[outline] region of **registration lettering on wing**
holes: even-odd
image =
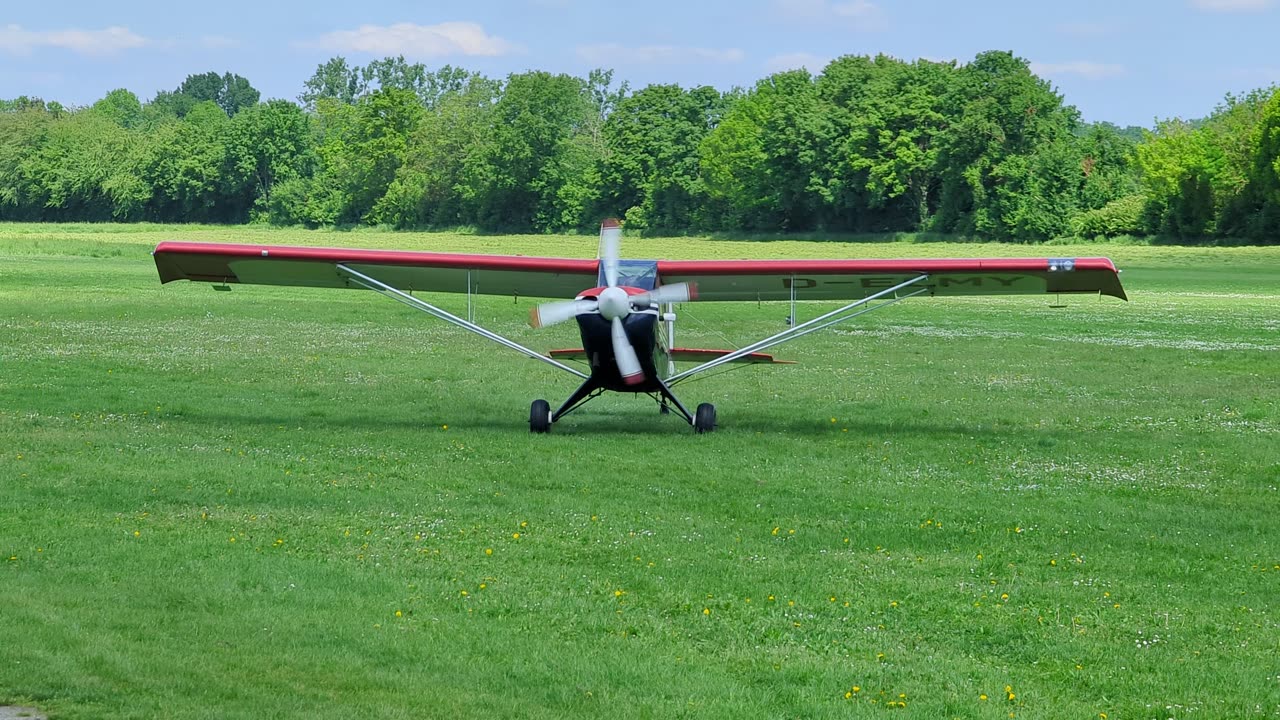
[[[957,274],[935,275],[913,286],[927,288],[931,294],[945,295],[1019,294],[1023,293],[1044,292],[1046,281],[1034,275],[1002,273],[998,274]],[[890,288],[909,280],[910,276],[894,275],[863,275],[859,276],[827,276],[781,278],[783,290],[810,291],[820,294],[858,289],[869,294]]]

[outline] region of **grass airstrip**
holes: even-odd
[[[686,403],[715,402],[721,428],[702,437],[646,399],[606,395],[540,437],[527,432],[531,399],[563,400],[574,379],[370,293],[243,286],[223,294],[190,282],[160,286],[148,252],[162,238],[594,257],[596,238],[295,231],[248,228],[0,225],[0,704],[35,706],[53,718],[255,718],[586,717],[1248,718],[1280,715],[1280,247],[1029,246],[625,238],[624,256],[677,258],[1111,255],[1133,301],[1091,298],[914,299],[774,351],[799,365],[743,368],[678,387]],[[736,346],[783,329],[787,304],[684,304],[677,336],[687,346]],[[479,298],[476,320],[538,350],[577,344],[573,324],[536,331],[524,325],[532,299]],[[443,306],[465,313],[464,296],[432,296]],[[831,307],[801,305],[801,320]]]

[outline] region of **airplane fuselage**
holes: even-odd
[[[601,387],[612,391],[634,393],[659,391],[658,374],[655,362],[657,348],[656,331],[658,316],[653,312],[632,312],[622,320],[627,336],[635,350],[644,375],[643,383],[628,384],[623,381],[613,350],[610,321],[598,314],[583,314],[576,317],[593,380]]]

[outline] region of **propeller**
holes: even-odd
[[[626,333],[623,321],[635,308],[646,309],[655,304],[688,302],[696,297],[696,287],[688,283],[678,283],[659,287],[654,290],[631,295],[622,287],[618,285],[621,235],[621,226],[618,220],[610,218],[604,221],[601,226],[600,259],[606,286],[595,299],[584,299],[544,303],[531,310],[530,325],[536,328],[557,324],[584,314],[596,313],[610,321],[612,345],[619,372],[624,382],[633,385],[643,382],[644,376],[638,357]]]
[[[530,316],[530,325],[535,328],[539,328],[557,324],[573,318],[580,314],[594,312],[597,305],[596,301],[583,299],[545,303],[531,309]]]

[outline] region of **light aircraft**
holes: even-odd
[[[599,260],[180,242],[163,242],[152,252],[162,283],[183,279],[214,284],[217,289],[229,289],[232,283],[369,289],[581,378],[583,384],[553,413],[547,400],[533,400],[530,412],[530,431],[547,433],[555,422],[604,392],[644,393],[657,401],[663,414],[673,408],[700,434],[716,428],[716,407],[703,402],[691,414],[672,392],[672,387],[700,373],[731,363],[779,363],[761,351],[912,297],[1063,293],[1096,293],[1127,300],[1114,264],[1107,258],[841,260],[625,260],[620,257],[621,224],[613,218],[602,222]],[[736,350],[689,349],[675,346],[675,305],[694,300],[725,301],[792,301],[787,329]],[[468,316],[473,294],[575,299],[547,302],[532,309],[531,324],[536,328],[574,319],[578,322],[583,348],[540,353],[414,296],[414,291],[468,294]],[[795,303],[800,300],[843,301],[843,306],[802,323],[795,323]],[[586,360],[589,375],[560,361]],[[677,372],[676,361],[697,361],[698,365]]]

